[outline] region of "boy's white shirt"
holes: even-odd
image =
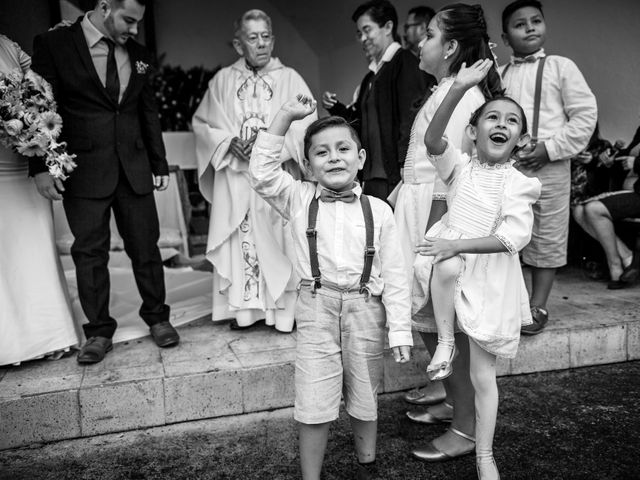
[[[544,49],[541,49],[532,56],[539,58],[546,56],[543,75],[538,134],[538,140],[544,141],[550,161],[563,160],[573,157],[585,149],[594,130],[597,119],[597,106],[596,99],[579,69],[572,60],[565,57],[545,54]],[[523,63],[513,63],[513,56],[503,82],[507,95],[516,100],[524,110],[530,131],[532,127],[536,76],[539,62]],[[502,76],[506,65],[502,65],[499,70]]]
[[[300,278],[307,280],[312,280],[306,231],[308,224],[308,212],[311,199],[319,195],[323,187],[314,183],[295,180],[281,168],[280,153],[283,147],[283,137],[260,131],[252,151],[249,172],[253,189],[291,223],[296,258],[295,267]],[[369,197],[374,220],[374,244],[376,249],[368,287],[372,295],[381,295],[386,312],[390,347],[412,346],[410,292],[393,214],[389,206],[377,198]],[[358,288],[364,264],[365,226],[360,201],[348,203],[338,201],[332,203],[320,202],[316,225],[317,235],[318,260],[323,282],[328,282],[340,288],[349,289]],[[355,186],[354,191],[359,198],[362,192],[360,186]]]

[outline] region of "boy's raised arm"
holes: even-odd
[[[284,136],[293,122],[304,118],[314,112],[316,108],[316,101],[299,93],[295,99],[290,100],[283,105],[277,113],[267,130],[267,132],[273,134],[273,135]]]
[[[428,152],[433,155],[439,155],[443,153],[446,147],[447,143],[443,138],[447,125],[457,105],[468,90],[479,83],[488,73],[493,63],[491,59],[479,60],[466,69],[463,63],[452,86],[437,109],[427,129],[424,139]]]

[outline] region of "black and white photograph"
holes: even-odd
[[[640,477],[640,64],[640,4],[634,0],[474,0],[470,3],[439,0],[1,0],[0,13],[0,479],[15,480],[394,480],[629,480]]]

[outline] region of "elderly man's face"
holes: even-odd
[[[256,68],[263,68],[269,61],[272,54],[275,39],[266,21],[261,19],[255,20],[254,19],[245,21],[240,38],[234,39],[233,44],[239,55],[243,56],[249,65]]]

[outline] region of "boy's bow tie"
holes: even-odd
[[[534,55],[529,55],[525,57],[514,57],[513,59],[513,63],[517,65],[519,64],[530,63],[535,63],[538,59],[539,58]]]
[[[341,192],[337,192],[327,189],[323,189],[320,193],[320,200],[324,202],[333,202],[340,201],[348,203],[355,201],[356,195],[353,190],[349,190]]]

